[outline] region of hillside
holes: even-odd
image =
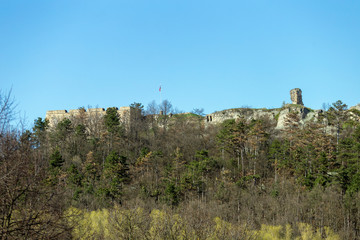
[[[348,110],[346,105],[338,100],[326,111],[313,110],[300,105],[298,95],[295,103],[286,105],[278,109],[254,109],[244,108],[224,110],[203,117],[192,113],[142,115],[140,105],[122,115],[117,108],[102,109],[99,117],[91,117],[92,111],[80,110],[78,114],[66,115],[51,122],[47,119],[37,118],[31,131],[4,131],[0,137],[0,191],[1,197],[0,212],[1,236],[5,239],[15,239],[23,236],[27,239],[172,239],[296,239],[307,236],[311,239],[356,239],[360,237],[358,227],[360,223],[360,171],[360,126],[358,105]],[[270,232],[272,237],[266,237]]]

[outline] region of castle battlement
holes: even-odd
[[[46,114],[64,114],[68,112],[67,110],[51,110],[46,112],[48,113]]]
[[[54,127],[61,121],[66,118],[72,120],[80,118],[87,120],[99,119],[103,118],[107,111],[103,108],[88,108],[90,109],[78,108],[80,109],[62,110],[50,110],[46,112],[46,118],[49,122],[49,127]],[[120,117],[120,121],[128,127],[130,125],[132,117],[136,115],[136,114],[140,114],[140,110],[130,107],[120,107],[120,109],[116,107],[119,117]]]
[[[89,107],[88,112],[105,112],[105,109],[103,108],[90,108]]]

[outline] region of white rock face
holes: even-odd
[[[229,119],[233,119],[242,118],[249,121],[253,119],[255,120],[265,118],[271,121],[276,125],[276,129],[279,130],[284,129],[287,116],[290,112],[298,113],[299,119],[300,126],[312,121],[317,121],[319,114],[323,110],[311,110],[305,107],[299,105],[293,106],[295,105],[288,104],[281,108],[275,109],[252,109],[246,108],[232,109],[220,111],[209,114],[205,117],[205,125],[221,123]]]
[[[256,119],[266,118],[273,122],[278,130],[284,129],[287,117],[290,112],[296,113],[299,117],[300,126],[312,121],[317,121],[322,110],[312,110],[308,108],[304,107],[302,99],[302,92],[300,88],[295,88],[290,91],[290,96],[292,103],[286,105],[281,108],[273,109],[257,109],[245,108],[231,109],[215,112],[206,116],[205,119],[205,125],[212,124],[221,123],[229,119],[233,119],[242,118],[247,120]],[[360,109],[360,104],[353,108]]]
[[[287,115],[290,111],[289,109],[285,109],[281,111],[279,115],[276,127],[276,129],[281,129],[285,128],[285,122]]]
[[[360,104],[358,104],[349,108],[351,109],[349,110],[354,109],[359,110],[360,112]]]
[[[267,118],[271,121],[275,121],[275,116],[279,113],[279,109],[273,109],[269,110],[265,109],[257,109],[243,108],[239,108],[237,109],[231,109],[215,112],[211,114],[206,115],[205,120],[205,124],[212,124],[221,123],[225,121],[226,120],[232,119],[243,118],[250,121],[250,120],[254,119],[255,120],[263,118]]]

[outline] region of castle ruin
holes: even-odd
[[[50,128],[54,127],[61,121],[66,118],[72,120],[77,119],[81,120],[94,121],[98,119],[102,119],[106,114],[106,110],[103,108],[88,108],[90,109],[78,108],[80,109],[66,110],[52,110],[46,112],[46,118],[49,122],[49,126]],[[129,127],[132,119],[140,114],[139,111],[141,110],[131,107],[120,107],[117,111],[121,122],[127,127]]]
[[[302,92],[300,88],[295,88],[290,91],[290,95],[292,103],[293,104],[302,105],[302,106],[304,105],[302,99]]]
[[[300,88],[295,88],[290,91],[290,97],[293,105],[289,104],[284,105],[282,108],[267,109],[239,108],[230,109],[219,111],[206,115],[204,122],[207,125],[216,124],[224,122],[225,120],[242,118],[249,121],[255,119],[267,118],[272,121],[276,124],[276,129],[283,129],[286,117],[289,112],[295,112],[299,114],[301,124],[318,118],[318,115],[323,111],[319,110],[310,110],[304,106],[302,99],[302,92]]]
[[[220,123],[226,120],[231,119],[244,118],[249,120],[254,119],[266,118],[271,119],[277,122],[277,127],[282,129],[284,118],[289,111],[299,112],[301,118],[304,122],[318,115],[320,111],[315,111],[311,112],[305,108],[302,99],[302,92],[300,88],[295,88],[290,91],[290,97],[292,102],[295,106],[285,105],[285,108],[265,109],[258,109],[244,108],[230,109],[219,111],[209,114],[204,117],[204,125]],[[86,122],[95,127],[97,121],[102,120],[106,113],[105,108],[90,108],[86,110],[83,108],[72,110],[63,110],[47,111],[46,115],[46,119],[48,119],[50,127],[54,127],[62,120],[66,118],[70,119],[72,121],[79,121]],[[141,118],[141,111],[142,110],[130,107],[121,107],[117,110],[120,120],[126,129],[130,129],[130,125]],[[160,116],[164,113],[160,111],[159,116]]]

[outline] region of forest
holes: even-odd
[[[71,119],[64,119],[51,128],[47,119],[37,118],[30,130],[12,124],[16,110],[11,94],[1,93],[0,101],[0,239],[358,239],[360,235],[360,125],[359,121],[360,111],[349,109],[341,100],[335,102],[314,121],[301,126],[298,112],[291,112],[287,115],[285,129],[276,131],[273,120],[267,119],[247,120],[240,118],[225,121],[221,124],[205,125],[203,116],[193,113],[169,115],[174,109],[168,101],[161,105],[150,104],[146,110],[141,103],[134,103],[130,106],[140,109],[139,114],[133,117],[130,125],[124,126],[115,108],[107,108],[105,118],[89,119],[81,116]],[[165,115],[153,115],[159,110],[166,106]]]

